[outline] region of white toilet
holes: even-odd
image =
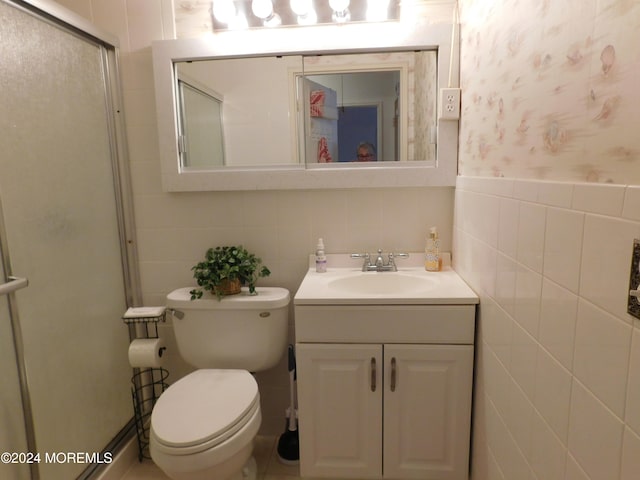
[[[286,289],[274,287],[257,287],[258,295],[250,295],[245,291],[218,301],[215,296],[205,293],[201,299],[190,301],[190,287],[173,291],[167,297],[167,307],[173,314],[174,330],[179,352],[186,361],[199,369],[177,381],[160,396],[152,412],[149,449],[153,461],[173,480],[202,480],[255,479],[255,462],[251,456],[254,440],[261,423],[260,399],[257,384],[251,373],[271,368],[276,365],[286,350],[287,338],[289,293]]]

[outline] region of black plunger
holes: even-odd
[[[294,349],[293,345],[289,345],[288,350],[288,366],[290,386],[290,405],[287,411],[287,426],[285,431],[280,437],[278,441],[277,450],[279,461],[284,464],[291,465],[299,464],[299,442],[295,404],[295,380],[296,370]]]

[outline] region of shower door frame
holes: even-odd
[[[141,305],[141,293],[135,233],[132,192],[126,141],[123,101],[121,89],[119,68],[119,41],[116,37],[99,29],[89,21],[58,4],[47,0],[0,0],[1,2],[23,11],[41,20],[98,45],[101,51],[108,132],[117,220],[126,303],[127,307]],[[30,452],[37,452],[35,431],[27,371],[24,360],[24,349],[18,310],[14,293],[17,289],[26,287],[28,283],[26,279],[15,277],[11,267],[10,258],[5,230],[2,201],[0,196],[0,261],[4,267],[4,278],[0,278],[0,294],[6,294],[8,298],[8,306],[13,338],[23,411],[27,447]],[[109,446],[117,449],[129,438],[135,434],[133,420],[126,424]],[[31,480],[41,480],[37,463],[31,463],[29,467]],[[90,465],[78,478],[87,478],[100,469],[101,465]]]
[[[15,299],[15,291],[28,286],[28,279],[14,277],[11,272],[11,267],[2,206],[2,200],[0,196],[0,265],[5,278],[0,278],[4,283],[0,284],[0,295],[7,295],[7,304],[15,356],[17,373],[19,384],[27,450],[32,453],[38,451],[36,446],[32,407],[24,358],[24,351],[21,327]],[[29,463],[30,476],[32,480],[39,480],[40,476],[37,463]]]

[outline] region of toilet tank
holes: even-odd
[[[172,318],[177,346],[182,359],[197,368],[242,369],[254,372],[270,369],[277,364],[286,350],[287,342],[289,291],[278,287],[257,287],[258,295],[250,295],[244,287],[241,293],[224,297],[219,301],[215,295],[205,292],[201,299],[190,300],[192,287],[186,287],[174,291],[167,295],[166,303]]]

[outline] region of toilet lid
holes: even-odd
[[[254,409],[259,401],[258,387],[256,381],[248,371],[234,370],[201,369],[187,375],[171,386],[160,397],[153,408],[151,424],[156,438],[165,445],[176,447],[186,447],[200,444],[219,436],[225,437],[225,432],[238,428],[238,423],[248,421],[248,413]]]

